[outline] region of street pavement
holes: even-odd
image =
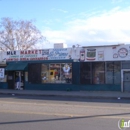
[[[4,89],[0,89],[0,94],[9,95],[18,95],[33,96],[55,96],[70,97],[74,97],[78,98],[76,97],[83,98],[98,99],[130,99],[130,92],[126,92],[110,91],[52,91],[36,90],[18,90]]]

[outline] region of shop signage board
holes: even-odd
[[[19,61],[20,59],[20,51],[8,51],[3,53],[5,54],[3,55],[4,57],[2,58],[7,60],[5,61]]]
[[[48,59],[50,60],[54,60],[69,59],[79,59],[79,53],[81,48],[64,48],[58,49],[60,48],[56,49],[51,49],[49,50],[49,54]]]
[[[2,62],[2,59],[6,59],[6,61],[26,61],[41,60],[55,60],[70,59],[79,59],[79,52],[80,48],[60,48],[62,49],[56,48],[58,49],[45,49],[29,50],[13,51],[11,51],[3,52],[1,59]]]
[[[130,45],[121,45],[119,46],[115,46],[109,47],[109,48],[105,50],[105,60],[108,61],[112,61],[110,60],[115,61],[117,61],[130,60]]]
[[[78,49],[67,48],[63,48],[59,49],[60,48],[56,49],[45,49],[33,50],[29,50],[13,51],[9,51],[5,53],[4,54],[2,58],[6,59],[6,61],[26,61],[41,60],[54,60],[69,59],[74,59],[78,58],[79,53]]]
[[[48,60],[57,60],[72,59],[78,61],[86,62],[97,61],[117,61],[130,60],[130,45],[126,44],[127,45],[118,45],[108,46],[90,47],[81,48],[83,47],[62,48],[46,49],[29,50],[11,51],[3,52],[1,55],[0,59],[1,61],[4,59],[7,61],[25,61]]]
[[[38,49],[40,50],[28,50],[20,51],[20,61],[27,61],[40,60],[48,60],[48,57],[47,56],[43,54],[44,50],[42,50]]]
[[[49,52],[48,58],[49,60],[53,60],[66,59],[68,58],[68,49],[64,48],[66,49],[62,48],[60,49],[50,49]]]
[[[40,60],[48,60],[48,58],[49,50],[47,49],[48,50],[43,50],[37,49],[39,50],[27,50],[13,51],[8,51],[8,52],[4,54],[3,58],[7,60],[5,61],[25,61]]]
[[[81,50],[80,51],[80,61],[84,61],[86,62],[89,61],[87,62],[94,61],[104,61],[105,59],[105,54],[104,47],[100,47],[96,48],[97,47],[92,47],[90,48],[84,48]]]
[[[86,62],[89,61],[87,62],[92,61],[117,61],[130,60],[130,45],[116,45],[114,46],[98,47],[84,48],[85,52],[84,50],[84,58]],[[83,54],[83,51],[82,52]],[[81,53],[80,54],[81,56]]]

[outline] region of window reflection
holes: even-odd
[[[43,83],[48,83],[49,81],[49,65],[45,64],[42,64],[41,74],[42,82]]]
[[[121,70],[120,62],[106,62],[106,84],[120,84],[121,82],[121,77],[120,74],[121,76],[120,68]]]
[[[105,78],[105,67],[104,62],[101,62],[97,63],[92,63],[93,73],[93,84],[104,84]]]
[[[81,62],[80,67],[80,80],[81,84],[91,84],[92,78],[91,73],[92,75],[91,70],[91,63],[89,62]]]
[[[80,83],[83,84],[120,84],[121,82],[121,62],[117,61],[119,62],[105,62],[107,63],[103,62],[81,62],[80,65]],[[105,66],[106,63],[106,68]]]
[[[80,80],[81,84],[104,84],[105,78],[105,67],[104,62],[87,62],[85,63],[81,63],[80,66]]]

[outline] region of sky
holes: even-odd
[[[50,42],[45,42],[40,46],[43,48],[53,48],[54,43],[64,43],[65,47],[72,47],[73,45],[88,46],[106,45],[117,44],[125,43],[126,44],[130,44],[130,0],[0,0],[0,19],[4,17],[9,17],[15,20],[33,20],[36,26],[46,38]]]

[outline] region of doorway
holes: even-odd
[[[16,87],[16,78],[19,77],[20,81],[20,86],[23,90],[24,88],[24,80],[25,82],[24,75],[24,71],[8,71],[8,79],[7,77],[8,87],[10,89],[15,89]]]
[[[21,89],[24,89],[24,71],[15,71],[15,82],[18,76],[19,77],[20,85]],[[16,87],[16,81],[15,83],[15,89]]]
[[[121,91],[124,92],[130,92],[130,69],[122,69],[121,72]]]

